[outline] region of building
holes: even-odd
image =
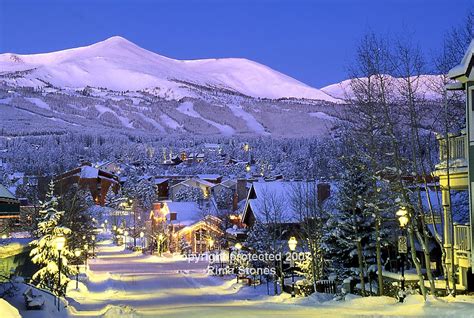
[[[439,177],[442,193],[444,226],[443,227],[444,246],[447,255],[448,271],[452,268],[457,268],[457,283],[461,288],[472,290],[474,281],[472,274],[472,266],[474,259],[474,251],[472,247],[473,238],[474,198],[474,83],[474,39],[470,44],[460,64],[449,71],[448,77],[457,82],[447,85],[448,90],[463,90],[466,95],[466,130],[454,135],[439,138],[440,152],[440,162],[436,167],[434,174]],[[451,196],[451,191],[467,191],[469,195],[469,220],[467,224],[452,224],[457,211],[452,207]],[[453,274],[448,273],[451,284]]]
[[[182,202],[162,201],[154,204],[153,210],[150,214],[150,218],[152,222],[152,236],[155,237],[161,233],[165,235],[168,239],[168,245],[171,252],[180,252],[183,239],[190,248],[187,252],[196,253],[202,253],[207,251],[214,247],[209,244],[210,241],[214,242],[224,234],[219,227],[221,220],[214,216],[206,214],[196,202]]]
[[[18,222],[20,218],[20,202],[7,188],[0,184],[0,235],[8,234],[9,231],[12,225]]]
[[[155,186],[158,199],[159,200],[165,200],[169,198],[169,183],[170,179],[166,178],[155,178],[154,181]]]
[[[116,175],[94,167],[89,163],[85,162],[79,167],[71,170],[55,177],[54,180],[56,189],[61,193],[65,193],[75,184],[81,188],[89,191],[95,203],[104,207],[107,194],[110,190],[117,193],[120,187],[119,179]]]
[[[178,192],[184,189],[195,188],[199,189],[202,191],[204,199],[205,198],[207,198],[212,194],[212,190],[215,185],[215,184],[208,181],[196,178],[192,178],[183,181],[174,185],[170,187],[169,192],[170,190],[170,199],[175,200]]]
[[[283,229],[287,229],[289,234],[298,229],[300,223],[305,219],[305,215],[297,208],[298,204],[295,201],[300,193],[304,197],[314,195],[314,202],[321,205],[329,196],[330,189],[328,184],[317,184],[313,181],[270,181],[268,182],[254,182],[249,190],[242,217],[242,223],[247,227],[251,227],[257,222],[279,224]]]

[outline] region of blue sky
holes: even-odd
[[[91,44],[114,35],[120,35],[147,49],[169,57],[185,59],[220,57],[243,57],[260,62],[315,87],[321,87],[344,79],[357,42],[369,29],[385,35],[410,34],[429,55],[438,49],[444,33],[463,18],[469,8],[474,8],[474,0],[370,0],[305,0],[186,0],[159,0],[155,1],[131,0],[44,1],[0,0],[0,52],[31,53],[46,52]]]

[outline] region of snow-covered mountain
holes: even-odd
[[[205,59],[199,60],[176,60],[148,51],[121,37],[116,36],[89,46],[42,54],[24,55],[8,53],[0,55],[0,75],[10,75],[10,83],[20,86],[39,87],[49,85],[64,88],[100,87],[118,91],[152,90],[156,95],[172,99],[179,99],[186,96],[194,97],[193,89],[196,85],[210,89],[217,88],[253,97],[274,99],[283,98],[300,98],[333,102],[338,102],[338,100],[315,88],[309,86],[259,63],[240,58]]]
[[[429,101],[435,101],[441,99],[440,89],[444,86],[443,81],[443,77],[438,75],[422,75],[418,77],[413,77],[412,82],[417,94]],[[350,99],[354,97],[354,93],[351,86],[351,78],[322,88],[320,90],[337,99],[344,100]],[[387,79],[393,86],[392,93],[396,96],[401,94],[404,86],[403,85],[404,80],[386,75]],[[364,80],[363,78],[358,80]]]

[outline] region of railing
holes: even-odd
[[[471,250],[470,226],[468,225],[462,225],[454,224],[454,244],[457,250],[462,252],[466,252]]]
[[[449,141],[449,160],[463,159],[467,159],[467,148],[466,135],[465,131],[461,131],[459,135],[449,135],[448,139]],[[447,154],[446,139],[444,136],[439,135],[437,139],[439,143],[439,156],[440,162],[445,162],[447,158]]]

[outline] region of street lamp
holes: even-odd
[[[143,240],[144,236],[144,232],[142,230],[139,235],[140,235],[142,245],[142,249],[144,249],[144,238]]]
[[[295,289],[294,272],[293,253],[296,250],[297,242],[296,238],[293,236],[289,239],[288,244],[289,248],[292,253],[291,252],[290,264],[292,275],[292,290],[291,297],[295,297]]]
[[[404,230],[409,222],[409,217],[406,208],[402,207],[396,212],[401,230],[402,234],[398,239],[398,250],[401,260],[401,276],[402,274],[401,283],[401,292],[399,296],[399,301],[403,303],[405,296],[405,278],[404,273],[405,259],[405,255],[407,252],[407,238],[404,234]]]
[[[88,253],[88,249],[89,247],[87,243],[85,245],[84,243],[85,259],[85,268],[87,272],[87,265]]]
[[[95,243],[96,237],[97,236],[93,235],[91,237],[93,248],[93,254],[92,256],[94,259],[95,255]]]
[[[251,165],[249,164],[247,164],[245,170],[247,171],[245,172],[250,172],[251,170]]]
[[[78,290],[78,281],[79,267],[79,263],[77,263],[76,268],[76,290]],[[76,249],[74,252],[74,255],[77,257],[75,258],[79,258],[81,254],[81,250],[80,249]]]
[[[56,237],[55,242],[56,248],[58,252],[58,312],[60,309],[60,304],[59,306],[60,301],[61,281],[61,267],[62,263],[61,258],[61,251],[63,250],[66,243],[66,239],[64,236],[60,235],[61,236]]]
[[[240,244],[239,242],[235,244],[234,247],[237,251],[237,254],[239,254],[239,253],[242,248],[241,242]],[[239,283],[239,268],[237,268],[236,277],[237,283]]]

